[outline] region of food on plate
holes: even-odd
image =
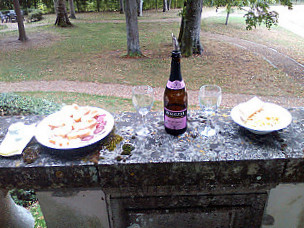
[[[62,147],[66,146],[83,141],[88,141],[94,138],[95,135],[101,133],[104,129],[107,123],[106,119],[105,121],[106,114],[103,113],[101,109],[85,106],[79,106],[75,104],[71,105],[68,105],[64,107],[50,119],[48,123],[49,131],[49,142],[54,145]]]
[[[280,119],[279,115],[272,110],[262,101],[259,98],[255,97],[253,98],[247,102],[241,104],[239,108],[240,118],[244,123],[247,127],[254,128],[258,128],[269,129],[274,127],[280,123]]]
[[[263,109],[260,111],[255,113],[254,115],[247,119],[246,123],[246,127],[247,126],[251,128],[262,128],[267,129],[272,128],[279,124],[280,123],[280,119],[279,116],[272,112],[268,110],[263,110]]]

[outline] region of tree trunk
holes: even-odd
[[[230,13],[230,10],[227,11],[227,12],[225,25],[228,25],[228,21]]]
[[[181,48],[181,52],[184,57],[188,57],[192,55],[193,54],[200,54],[203,52],[203,48],[200,41],[201,21],[202,4],[202,0],[188,0],[184,7],[184,12],[182,16],[182,20],[181,24],[179,37],[179,41]]]
[[[127,40],[127,55],[130,56],[138,56],[142,55],[141,50],[140,52],[139,37],[138,27],[137,12],[137,7],[136,0],[126,0],[125,3],[125,12],[126,20]]]
[[[70,12],[70,18],[75,19],[76,19],[75,12],[74,1],[73,0],[69,0]]]
[[[171,6],[171,4],[172,0],[167,0],[167,10],[170,10]]]
[[[119,1],[120,5],[120,14],[124,14],[124,0],[121,0]]]
[[[58,0],[56,8],[57,8],[57,17],[55,23],[55,25],[62,27],[72,26],[71,22],[69,20],[65,4],[65,0]]]
[[[13,0],[13,3],[17,18],[18,26],[19,36],[19,40],[23,42],[27,40],[28,39],[26,35],[25,29],[23,21],[23,15],[21,14],[20,3],[19,5],[19,0]]]
[[[167,0],[163,0],[163,12],[166,12],[168,10],[167,5]]]
[[[136,0],[137,2],[138,8],[137,9],[139,18],[140,17],[144,16],[143,15],[143,11],[142,13],[143,9],[143,0]]]
[[[57,9],[57,4],[58,0],[53,0],[54,6],[54,11],[56,15],[58,14]]]
[[[100,12],[100,0],[98,0],[96,1],[97,5],[97,12]],[[119,0],[122,1],[124,0]]]

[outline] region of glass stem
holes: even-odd
[[[211,116],[208,116],[206,122],[207,122],[206,125],[208,132],[212,127],[212,120]]]
[[[142,115],[142,125],[145,126],[146,120],[146,115]]]

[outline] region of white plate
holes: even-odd
[[[241,120],[240,115],[239,108],[241,104],[238,105],[234,107],[231,111],[230,115],[234,122],[250,131],[251,132],[257,134],[264,135],[262,134],[267,134],[274,131],[280,130],[287,127],[291,122],[292,121],[292,117],[289,111],[282,107],[278,105],[271,103],[265,103],[264,105],[264,109],[271,110],[271,112],[272,112],[279,117],[280,121],[278,124],[273,127],[261,128],[263,127],[258,128],[254,128],[246,126],[246,124]]]
[[[94,107],[94,109],[98,109],[101,113],[106,115],[105,118],[106,124],[104,130],[99,133],[94,135],[94,136],[91,140],[87,141],[82,141],[76,142],[67,146],[61,146],[55,145],[49,142],[49,137],[51,133],[51,129],[48,125],[51,119],[62,116],[61,112],[59,111],[55,113],[50,115],[42,120],[38,125],[36,128],[35,137],[39,143],[47,147],[54,149],[59,149],[64,150],[75,149],[85,147],[93,144],[101,140],[107,136],[112,130],[114,125],[114,117],[107,111],[103,109]]]

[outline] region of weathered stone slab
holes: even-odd
[[[253,134],[233,123],[229,115],[229,110],[222,110],[214,120],[220,131],[217,138],[206,139],[199,135],[199,127],[204,123],[204,118],[200,117],[199,112],[192,111],[189,116],[189,126],[187,132],[181,136],[177,137],[166,134],[163,127],[163,118],[162,113],[150,113],[147,123],[152,133],[146,137],[142,137],[136,134],[134,127],[139,125],[139,117],[134,113],[126,113],[115,115],[115,133],[123,138],[113,151],[109,151],[105,146],[98,145],[81,152],[50,151],[38,144],[33,140],[25,154],[31,154],[26,157],[17,156],[8,158],[0,157],[0,187],[9,189],[13,187],[25,187],[39,189],[69,187],[93,187],[100,186],[104,188],[114,188],[119,187],[128,188],[142,186],[192,186],[205,187],[219,185],[227,186],[231,185],[254,186],[275,185],[281,182],[304,181],[304,177],[301,171],[304,145],[303,141],[304,129],[304,108],[290,109],[293,117],[293,122],[288,128],[263,136]],[[1,127],[0,140],[3,138],[10,123],[21,121],[31,123],[39,121],[42,117],[30,116],[32,117],[0,117]],[[124,145],[130,145],[135,148],[126,154],[124,150]]]

